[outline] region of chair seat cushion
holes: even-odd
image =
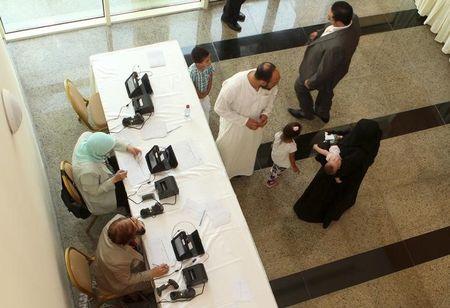
[[[89,116],[89,121],[91,125],[100,130],[105,129],[107,126],[105,115],[102,106],[99,94],[95,93],[96,94],[93,94],[89,100],[88,108]]]

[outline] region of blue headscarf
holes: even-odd
[[[107,134],[101,132],[97,132],[92,134],[84,140],[80,142],[79,146],[74,150],[76,151],[75,156],[79,162],[104,162],[108,153],[114,148],[115,144],[115,139],[111,136]]]

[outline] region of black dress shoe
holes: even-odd
[[[231,29],[235,31],[239,32],[243,29],[241,27],[237,22],[237,21],[234,22],[227,20],[222,14],[221,21],[224,23]]]
[[[246,17],[243,13],[239,12],[239,14],[237,18],[238,21],[240,22],[244,22],[246,18]]]
[[[299,109],[288,108],[288,112],[293,116],[298,119],[302,118],[310,120],[314,119],[314,117],[313,115],[309,116],[304,113],[305,112]]]
[[[323,117],[318,114],[315,112],[314,113],[315,115],[321,119],[321,121],[325,122],[323,123],[328,123],[330,119],[329,117]]]

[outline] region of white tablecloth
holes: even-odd
[[[423,16],[428,16],[424,23],[431,26],[431,31],[437,34],[435,40],[439,42],[444,44],[442,51],[447,54],[450,54],[450,0],[415,0],[416,5],[418,9],[419,14]]]
[[[180,165],[175,169],[155,175],[157,180],[167,175],[174,175],[180,190],[176,205],[165,205],[165,213],[154,218],[143,219],[147,232],[143,237],[148,263],[153,264],[167,259],[171,266],[170,273],[177,269],[191,265],[191,261],[182,264],[173,260],[173,253],[170,243],[171,235],[180,229],[192,232],[194,228],[198,229],[207,254],[196,259],[195,263],[204,262],[209,280],[205,286],[204,293],[189,302],[161,304],[178,307],[277,307],[265,272],[236,196],[229,181],[187,70],[187,66],[178,44],[175,40],[147,46],[95,55],[90,58],[95,85],[99,92],[108,122],[109,130],[115,132],[121,130],[120,119],[115,119],[122,108],[121,117],[132,113],[131,109],[123,108],[129,101],[124,84],[125,79],[135,70],[143,72],[149,70],[150,80],[155,93],[153,97],[156,113],[145,123],[165,122],[169,130],[174,129],[166,138],[142,140],[142,130],[126,129],[114,135],[119,138],[125,139],[142,149],[143,153],[148,152],[155,143],[161,146],[173,145]],[[132,216],[139,216],[140,209],[151,206],[154,201],[147,201],[137,205],[130,202]],[[130,170],[130,158],[122,153],[116,153],[121,169]],[[166,282],[168,278],[176,279],[184,289],[184,284],[180,271],[166,278],[155,280],[156,287]],[[151,67],[155,57],[162,49],[166,66],[158,67]],[[141,187],[133,199],[140,201],[139,195],[154,191],[153,183]],[[125,180],[125,186],[129,195],[136,191],[139,185],[132,185],[129,180]],[[191,120],[184,120],[184,111],[186,103],[191,105]],[[162,294],[162,300],[169,298],[169,291]],[[160,202],[172,203],[174,198],[169,198]],[[201,226],[199,226],[202,214],[205,214]],[[197,292],[202,291],[199,285]]]

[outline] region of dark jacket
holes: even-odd
[[[329,87],[333,88],[345,75],[348,71],[351,61],[353,55],[359,42],[360,32],[359,18],[355,15],[353,15],[351,27],[334,32],[323,37],[321,37],[325,29],[329,24],[319,31],[316,39],[309,44],[305,52],[304,57],[299,69],[300,78],[302,82],[308,78],[311,89],[316,89],[324,87]]]

